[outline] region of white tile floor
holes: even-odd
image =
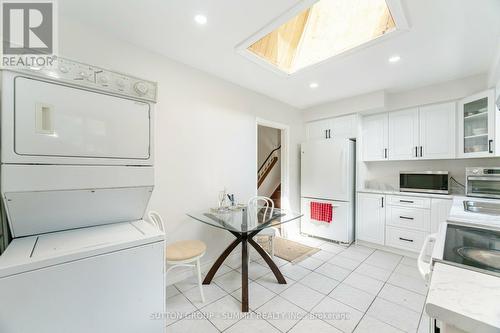
[[[288,332],[292,333],[351,332],[410,332],[427,333],[429,319],[423,311],[427,289],[418,272],[415,259],[352,244],[349,248],[311,238],[301,238],[303,243],[321,248],[319,252],[298,264],[294,265],[278,258],[276,261],[287,280],[287,285],[279,285],[263,260],[257,258],[251,262],[249,269],[250,282],[249,287],[250,313],[241,313],[241,287],[240,262],[236,256],[231,258],[223,265],[210,286],[204,286],[206,302],[201,304],[198,288],[192,278],[167,288],[167,333],[186,332],[190,333],[207,332],[267,332],[271,333]]]

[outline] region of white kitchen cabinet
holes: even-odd
[[[413,196],[402,194],[385,195],[376,193],[357,192],[356,236],[357,240],[378,244],[411,252],[419,252],[427,235],[437,232],[440,224],[446,221],[453,201],[451,197],[440,198],[420,196]],[[427,254],[432,253],[432,242],[427,249]]]
[[[365,241],[377,244],[384,245],[385,241],[385,221],[386,217],[385,202],[385,196],[380,194],[364,193],[358,193],[357,202],[356,229],[356,239]]]
[[[430,231],[431,218],[430,215],[430,210],[426,209],[413,208],[401,207],[389,205],[387,208],[386,225],[390,225],[396,227],[402,228],[422,231],[426,232]]]
[[[418,108],[414,108],[398,111],[390,112],[388,118],[389,145],[388,146],[388,156],[390,160],[408,160],[417,159],[419,155],[419,115]]]
[[[357,115],[349,115],[340,117],[326,119],[310,122],[306,124],[306,137],[308,141],[315,140],[346,138],[357,138]]]
[[[495,103],[495,97],[494,90],[492,89],[465,98],[459,102],[458,115],[458,156],[463,158],[474,157],[485,157],[496,156],[500,151],[500,149],[495,149],[500,131],[500,116]]]
[[[340,138],[344,139],[357,138],[357,115],[349,115],[347,116],[337,117],[331,119],[331,131],[330,136],[334,139]]]
[[[330,121],[329,119],[325,120],[321,120],[310,122],[306,124],[306,137],[308,141],[328,139],[329,130],[331,130]]]
[[[389,246],[407,251],[415,252],[419,252],[423,245],[425,239],[428,233],[426,232],[405,228],[401,228],[392,226],[387,226],[386,231],[386,245]]]
[[[378,161],[387,160],[388,156],[388,113],[382,113],[363,117],[362,124],[362,137],[363,161]]]
[[[418,156],[422,159],[446,159],[455,157],[456,127],[456,102],[424,106],[419,108],[419,147]]]

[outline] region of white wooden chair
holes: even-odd
[[[165,280],[169,271],[177,267],[194,267],[197,277],[202,303],[204,303],[205,299],[203,291],[201,273],[200,258],[203,257],[206,251],[206,246],[204,242],[197,240],[185,240],[181,241],[178,241],[166,246],[166,259],[165,263],[170,266],[165,272]],[[157,212],[151,211],[148,214],[152,224],[156,226],[163,232],[165,232],[165,227],[161,217]]]
[[[264,208],[263,221],[271,218],[274,212],[274,203],[272,199],[268,197],[262,196],[256,196],[251,198],[248,203],[249,208],[253,206],[258,206],[261,202],[263,203],[262,207]],[[268,236],[270,253],[272,258],[274,259],[274,239],[276,236],[280,236],[280,232],[278,228],[274,227],[270,227],[262,230],[256,236]]]

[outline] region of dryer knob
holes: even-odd
[[[145,95],[148,91],[148,86],[143,82],[137,82],[136,84],[135,82],[134,88],[137,93],[141,95]]]

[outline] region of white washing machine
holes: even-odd
[[[164,258],[164,234],[142,219],[145,214],[154,185],[153,152],[153,115],[157,84],[118,73],[60,58],[51,67],[38,70],[2,71],[1,102],[1,146],[0,187],[4,211],[13,239],[0,257],[0,333],[111,332],[163,332],[165,325],[161,315],[165,312]]]
[[[122,333],[151,332],[164,332],[165,323],[158,319],[164,308],[163,283],[163,268],[164,248],[163,235],[147,222],[141,220],[133,222],[127,222],[52,233],[14,239],[0,259],[0,331],[4,333],[27,333],[31,332],[58,333],[118,332]]]

